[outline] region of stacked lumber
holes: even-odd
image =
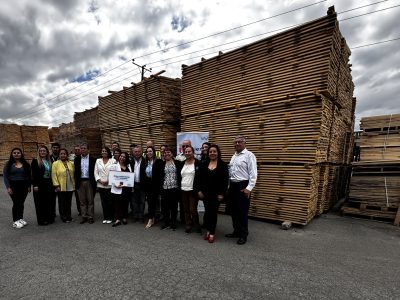
[[[94,107],[94,108],[86,110],[82,112],[75,112],[74,115],[74,124],[76,128],[81,128],[79,129],[86,128],[99,128],[98,119],[98,107]]]
[[[21,148],[23,152],[26,159],[30,162],[32,158],[37,157],[37,149],[39,145],[49,145],[50,140],[48,132],[48,128],[43,126],[22,126],[15,124],[0,124],[0,174],[2,175],[4,165],[9,158],[11,150],[16,147]]]
[[[368,117],[362,117],[360,127],[363,131],[360,137],[360,148],[361,152],[360,159],[362,161],[384,161],[386,160],[391,161],[400,159],[400,114]]]
[[[344,214],[360,216],[367,216],[378,220],[382,219],[394,222],[394,223],[399,226],[400,218],[400,161],[358,162],[353,163],[353,174],[351,179],[349,195],[345,205],[341,208]]]
[[[48,133],[50,140],[51,143],[55,141],[59,135],[60,133],[60,128],[58,127],[53,127],[48,129]]]
[[[351,157],[355,102],[353,95],[354,86],[349,63],[350,51],[340,32],[336,14],[331,7],[327,16],[278,34],[190,66],[182,66],[182,131],[208,131],[210,141],[218,144],[221,148],[223,159],[229,161],[234,151],[233,140],[237,134],[247,136],[247,148],[257,156],[259,178],[254,191],[249,214],[254,217],[271,220],[286,221],[304,225],[310,222],[313,217],[329,209],[344,192],[335,190],[346,187],[341,183],[340,175],[346,172]]]
[[[98,115],[99,113],[99,125],[102,132],[103,143],[110,146],[113,141],[119,142],[121,149],[125,151],[129,149],[129,144],[137,144],[143,146],[150,140],[154,141],[156,149],[162,144],[167,144],[173,147],[176,145],[176,132],[179,131],[180,101],[181,80],[168,78],[163,76],[154,75],[130,86],[126,87],[119,91],[110,91],[108,96],[99,97]]]
[[[400,114],[393,114],[391,115],[375,116],[362,118],[360,127],[363,131],[360,136],[359,142],[361,151],[360,156],[360,162],[353,163],[353,172],[350,184],[350,190],[348,198],[342,209],[342,213],[360,216],[367,216],[371,218],[388,220],[393,221],[398,225],[400,221],[400,214],[399,209],[400,205],[400,133]],[[396,212],[398,216],[396,219]]]
[[[78,127],[75,122],[63,123],[56,129],[52,128],[54,134],[52,142],[56,142],[60,143],[61,147],[66,149],[70,152],[72,152],[75,146],[83,143],[87,143],[89,147],[91,153],[95,156],[101,156],[101,149],[102,145],[100,128]],[[94,124],[91,122],[83,122],[80,118],[78,113],[75,113],[75,117],[78,114],[78,123],[82,126],[91,126]],[[92,112],[97,110],[89,110]],[[96,117],[90,116],[94,118]]]

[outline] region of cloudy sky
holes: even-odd
[[[381,1],[377,0],[328,0],[324,1],[300,0],[257,0],[247,1],[227,0],[207,1],[195,0],[167,1],[113,0],[20,0],[16,1],[0,0],[0,122],[16,122],[20,124],[56,126],[63,122],[71,122],[74,111],[80,111],[97,106],[97,96],[106,96],[109,90],[119,90],[133,82],[140,81],[140,69],[130,61],[134,58],[136,63],[152,68],[152,74],[166,69],[165,77],[181,77],[181,65],[197,63],[203,57],[208,58],[217,55],[219,51],[227,51],[276,33],[283,28],[300,24],[326,15],[328,7],[334,5],[340,21],[340,28],[352,51],[353,78],[356,86],[355,95],[358,99],[356,114],[357,120],[365,116],[400,113],[400,0]]]

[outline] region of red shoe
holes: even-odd
[[[214,243],[215,239],[215,236],[213,235],[209,235],[208,242],[210,243]]]
[[[204,240],[209,240],[210,233],[208,231],[203,237]]]

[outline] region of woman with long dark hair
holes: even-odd
[[[111,151],[108,147],[104,146],[101,152],[102,157],[97,159],[96,162],[94,172],[95,179],[97,183],[97,188],[99,192],[103,211],[103,224],[111,224],[114,216],[114,211],[112,202],[111,197],[111,187],[108,183],[108,179],[110,168],[114,163],[114,159],[112,157]]]
[[[71,212],[71,206],[73,191],[75,190],[74,171],[74,164],[68,160],[68,152],[66,148],[61,148],[59,154],[59,160],[55,161],[52,166],[52,179],[54,188],[58,195],[58,200],[59,212],[61,220],[65,223],[69,223],[72,221]]]
[[[9,160],[7,162],[4,167],[3,173],[4,181],[7,191],[11,198],[13,202],[12,212],[13,218],[13,228],[21,228],[27,225],[27,222],[23,219],[24,207],[24,203],[26,199],[27,195],[31,190],[31,169],[29,163],[25,159],[22,150],[19,148],[13,148],[10,154]]]
[[[212,144],[208,150],[208,160],[200,166],[195,184],[198,191],[198,197],[203,200],[205,208],[204,223],[207,232],[204,237],[209,243],[213,243],[215,239],[215,232],[217,221],[218,210],[220,203],[224,198],[226,194],[228,186],[229,178],[228,166],[221,158],[221,154],[218,145]]]
[[[117,185],[113,184],[111,188],[112,197],[114,205],[114,217],[115,221],[111,227],[116,227],[122,224],[126,225],[127,221],[129,201],[131,196],[132,191],[132,187],[126,187],[121,185]],[[110,168],[110,171],[131,172],[133,171],[129,163],[129,154],[126,152],[122,152],[119,157],[119,160],[117,164],[113,164]]]
[[[36,211],[37,221],[38,225],[47,225],[54,222],[54,217],[52,213],[52,199],[55,197],[51,174],[52,165],[48,148],[43,145],[38,148],[38,154],[37,158],[33,159],[31,164],[32,172],[32,177],[33,195]]]
[[[164,161],[161,162],[158,167],[153,170],[153,178],[155,175],[154,181],[158,186],[157,190],[161,192],[161,202],[164,225],[162,225],[161,229],[171,228],[172,230],[176,230],[177,209],[180,196],[180,185],[181,181],[180,166],[180,162],[174,159],[173,156],[172,149],[167,146],[164,153]]]
[[[145,170],[144,187],[145,193],[145,197],[148,203],[148,216],[149,220],[145,227],[147,229],[151,227],[155,224],[155,220],[156,208],[157,203],[159,194],[156,183],[153,177],[153,170],[157,170],[158,166],[162,163],[161,159],[156,158],[156,152],[154,146],[148,146],[146,149],[146,157],[144,166]]]

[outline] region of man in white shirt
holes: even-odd
[[[191,141],[189,140],[183,140],[181,146],[181,151],[175,158],[176,160],[181,161],[181,162],[186,160],[186,158],[184,154],[185,152],[186,147],[192,146],[191,145]]]
[[[242,245],[247,242],[248,230],[248,212],[250,205],[251,192],[255,186],[257,178],[257,167],[256,158],[253,153],[246,149],[246,140],[244,136],[237,136],[234,141],[235,152],[232,157],[229,166],[230,183],[229,192],[230,200],[228,209],[231,214],[234,232],[230,234],[227,234],[226,237],[233,238],[238,238],[237,244]]]

